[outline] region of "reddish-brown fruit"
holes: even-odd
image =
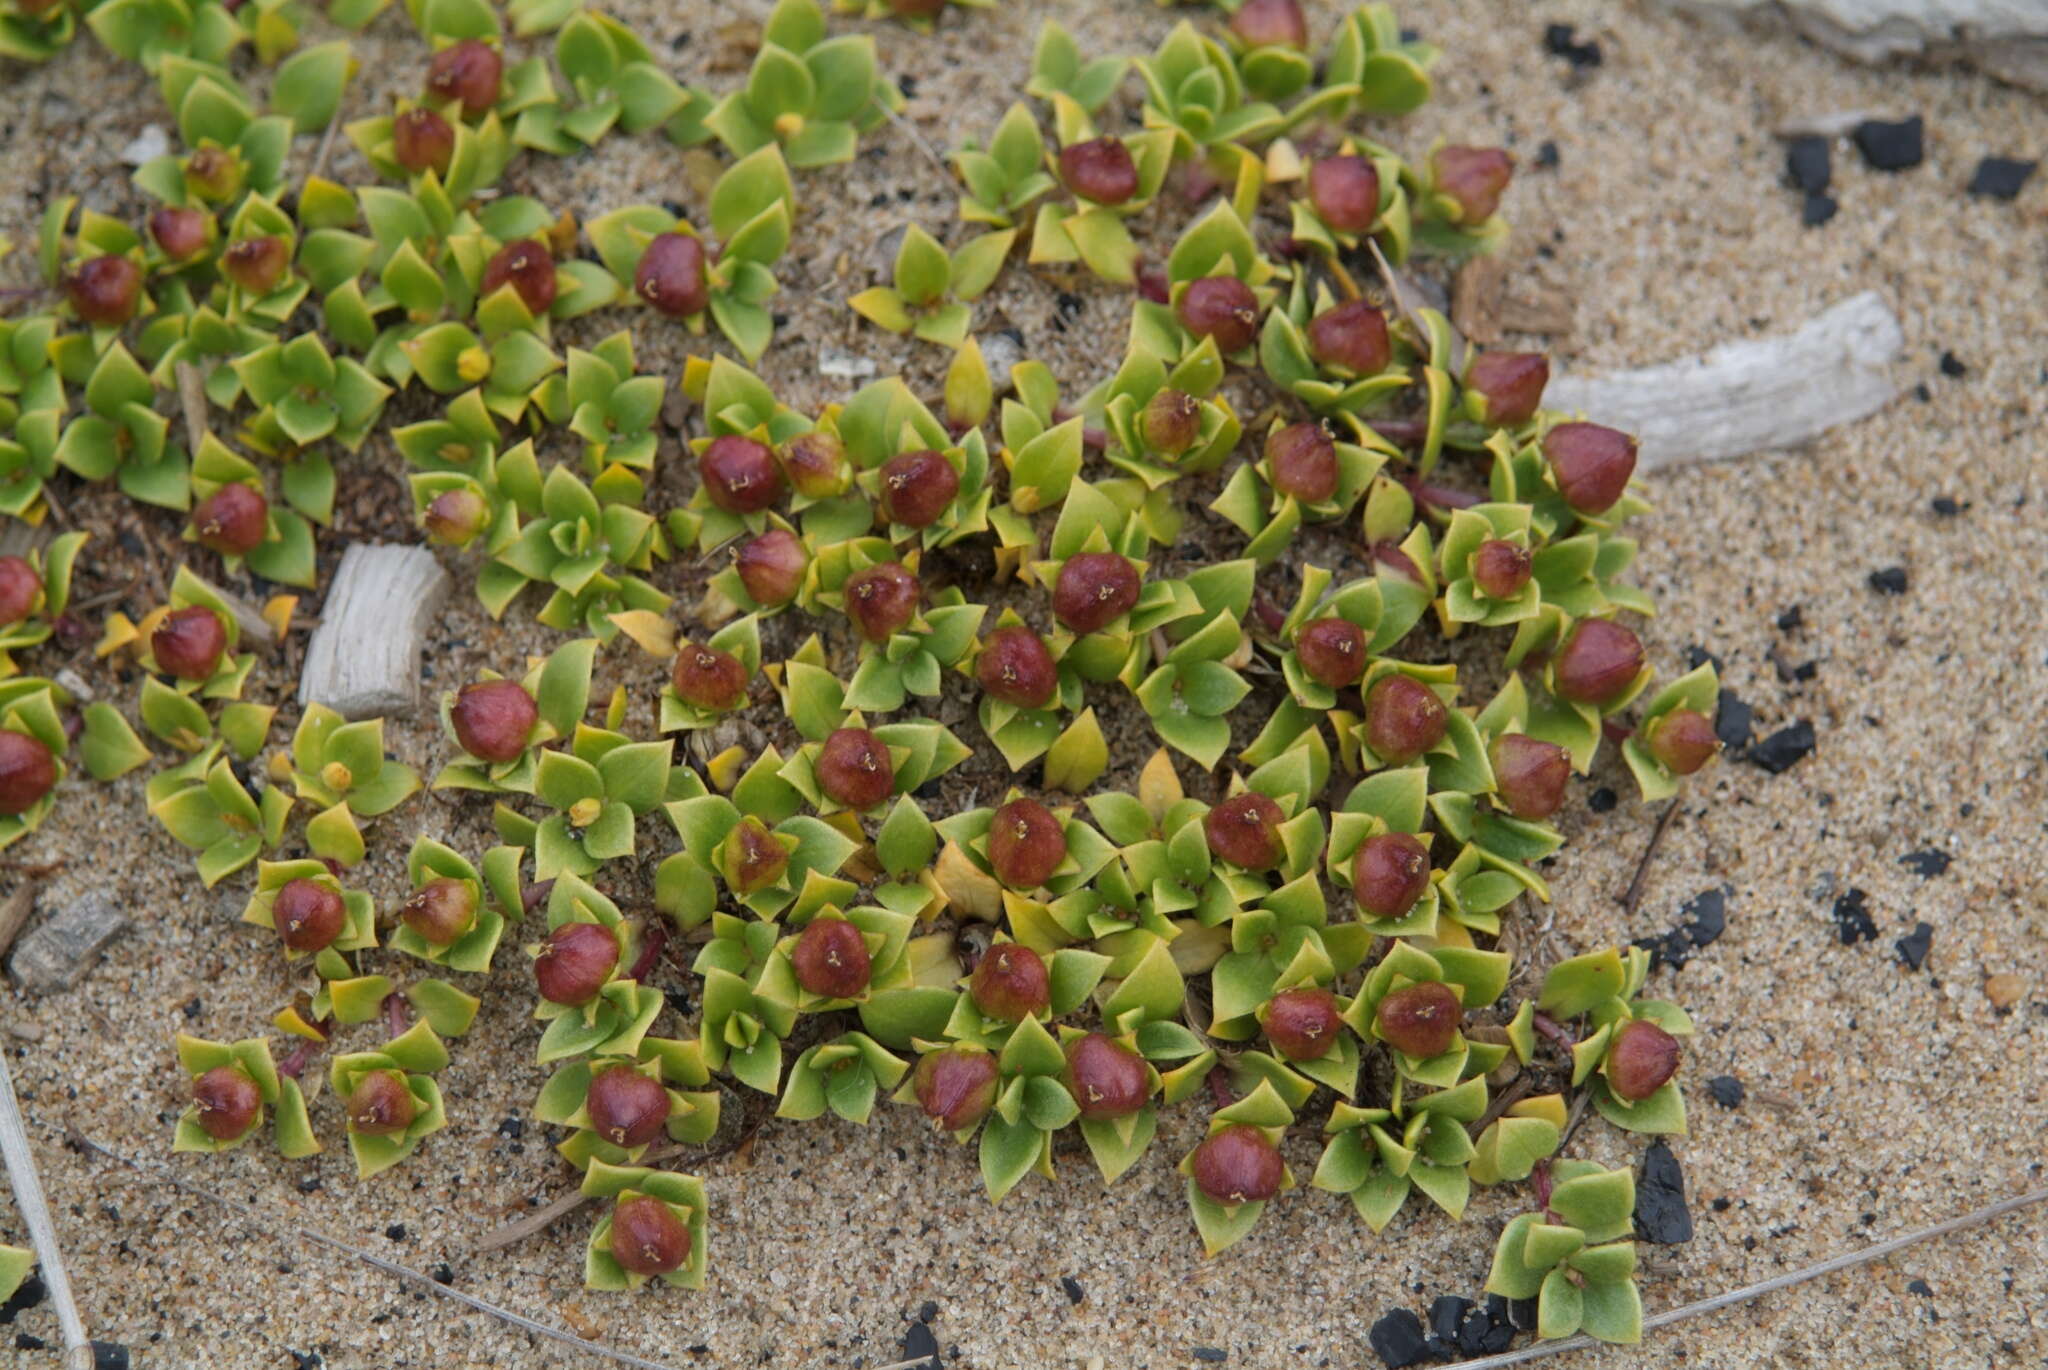
[[[143,296],[141,268],[126,256],[103,255],[80,262],[67,273],[63,283],[67,299],[81,320],[96,326],[118,326],[126,323],[136,315]]]
[[[1556,425],[1543,437],[1542,450],[1551,468],[1553,480],[1560,494],[1575,512],[1584,515],[1597,515],[1611,508],[1623,496],[1637,464],[1637,443],[1632,436],[1599,424],[1573,422]]]
[[[17,555],[0,556],[0,627],[9,626],[24,620],[32,613],[43,588],[42,578],[29,561]]]
[[[448,120],[432,108],[417,106],[401,112],[393,119],[391,131],[394,160],[407,171],[416,174],[432,170],[436,175],[445,176],[455,151],[455,132]]]
[[[1431,161],[1435,188],[1458,206],[1458,224],[1476,225],[1492,217],[1512,177],[1514,161],[1504,149],[1447,146],[1437,149]]]
[[[1081,553],[1067,559],[1059,571],[1053,591],[1053,611],[1056,619],[1073,633],[1086,634],[1100,630],[1127,613],[1137,602],[1142,588],[1139,573],[1127,557],[1114,553]]]
[[[1541,353],[1485,352],[1475,357],[1468,367],[1465,380],[1467,388],[1485,398],[1483,420],[1493,426],[1512,426],[1524,423],[1536,413],[1549,377],[1549,362]]]
[[[479,297],[487,297],[509,284],[528,312],[537,316],[546,313],[555,301],[558,287],[555,260],[546,245],[538,239],[517,239],[502,247],[488,260],[479,284]]]
[[[722,845],[720,856],[721,872],[735,894],[745,897],[773,885],[788,870],[789,850],[759,817],[747,814],[730,832]]]
[[[1133,1049],[1099,1032],[1091,1032],[1073,1040],[1066,1048],[1066,1083],[1079,1108],[1079,1118],[1084,1121],[1110,1121],[1130,1116],[1143,1108],[1150,1094],[1150,1076],[1144,1059]]]
[[[977,679],[984,692],[996,700],[1023,709],[1043,709],[1053,701],[1058,689],[1057,668],[1043,640],[1031,628],[1014,624],[995,629],[984,642],[975,663]]]
[[[748,699],[748,673],[744,664],[733,654],[711,646],[685,641],[680,643],[672,666],[671,681],[675,693],[685,704],[704,712],[723,712],[742,707]]]
[[[632,1193],[619,1199],[613,1208],[610,1241],[611,1254],[623,1270],[637,1276],[654,1277],[680,1270],[691,1258],[692,1236],[688,1226],[671,1205],[655,1196]]]
[[[191,525],[194,537],[199,544],[224,556],[243,556],[262,544],[268,533],[268,502],[261,493],[242,483],[229,483],[221,487],[194,508]]]
[[[748,595],[762,607],[779,607],[792,601],[801,589],[809,562],[808,554],[798,536],[786,528],[771,528],[742,545],[735,557],[735,570]]]
[[[1385,317],[1380,309],[1361,299],[1339,304],[1315,316],[1308,325],[1307,338],[1311,355],[1320,365],[1355,376],[1369,376],[1384,371],[1391,362],[1392,348]]]
[[[1280,830],[1285,820],[1284,811],[1275,800],[1258,791],[1246,791],[1227,798],[1210,809],[1204,817],[1204,833],[1209,850],[1214,856],[1247,870],[1262,871],[1277,866],[1286,853]]]
[[[1140,413],[1140,435],[1148,447],[1163,455],[1177,458],[1189,451],[1200,438],[1201,402],[1187,392],[1169,387],[1155,393]]]
[[[995,1100],[999,1071],[995,1058],[984,1049],[959,1044],[924,1054],[913,1073],[913,1093],[925,1115],[944,1131],[957,1132],[972,1128],[988,1114]]]
[[[1346,689],[1359,681],[1367,665],[1368,643],[1364,630],[1348,620],[1336,616],[1311,621],[1303,626],[1296,637],[1295,650],[1302,667],[1310,678],[1331,689]]]
[[[1229,26],[1232,33],[1247,47],[1278,46],[1304,50],[1308,44],[1307,20],[1298,0],[1246,0],[1237,10]]]
[[[909,625],[916,613],[921,595],[921,586],[916,576],[899,562],[889,562],[867,567],[847,578],[844,587],[844,610],[863,638],[872,643],[884,643]]]
[[[1121,140],[1109,135],[1062,147],[1058,159],[1061,180],[1076,195],[1099,204],[1110,206],[1123,204],[1137,194],[1138,172],[1129,150]]]
[[[258,235],[231,242],[222,253],[218,263],[221,271],[235,285],[252,296],[267,296],[283,282],[290,265],[290,251],[283,239],[274,235]]]
[[[1570,701],[1603,707],[1618,698],[1636,679],[1644,666],[1644,650],[1638,637],[1631,631],[1606,619],[1580,619],[1552,660],[1552,681],[1559,696]]]
[[[1654,1093],[1673,1077],[1680,1063],[1681,1048],[1677,1038],[1655,1023],[1644,1019],[1633,1019],[1619,1026],[1609,1044],[1606,1065],[1607,1083],[1614,1094],[1623,1100],[1640,1101]]]
[[[475,923],[478,904],[476,889],[467,881],[450,877],[439,877],[431,880],[413,892],[401,906],[399,918],[413,933],[432,946],[447,947],[469,932]]]
[[[700,313],[708,307],[710,291],[706,270],[706,255],[702,241],[692,235],[670,232],[657,235],[650,240],[636,268],[634,288],[636,294],[658,312],[670,318],[685,318]]]
[[[1346,234],[1363,234],[1369,231],[1379,216],[1381,190],[1377,169],[1370,159],[1354,155],[1339,155],[1319,159],[1311,164],[1307,180],[1309,198],[1316,215],[1333,229]]]
[[[1354,854],[1352,868],[1354,898],[1361,911],[1379,919],[1394,919],[1406,915],[1428,888],[1431,868],[1427,850],[1421,840],[1409,833],[1387,832],[1366,839]]]
[[[261,1093],[252,1078],[239,1066],[223,1065],[209,1069],[196,1079],[193,1086],[193,1099],[197,1122],[201,1129],[217,1141],[230,1141],[245,1134],[256,1121],[262,1105]]]
[[[960,489],[958,473],[940,452],[926,449],[903,453],[889,460],[880,470],[879,494],[882,510],[890,522],[919,530],[933,524],[950,508]]]
[[[187,189],[198,198],[217,203],[223,203],[238,196],[246,181],[248,167],[239,155],[214,145],[203,145],[184,159],[183,178]]]
[[[1491,762],[1495,777],[1496,796],[1514,817],[1534,822],[1550,817],[1562,805],[1571,772],[1571,754],[1559,745],[1522,734],[1506,734],[1496,739],[1491,748]]]
[[[767,510],[782,496],[785,481],[771,448],[753,439],[737,435],[723,435],[711,441],[699,456],[699,473],[706,493],[716,507],[734,514],[752,514]]]
[[[607,1067],[592,1074],[587,1087],[585,1105],[592,1129],[608,1142],[629,1149],[648,1145],[659,1135],[671,1112],[671,1102],[666,1087],[658,1080],[624,1064]]]
[[[1002,883],[1019,890],[1033,890],[1045,884],[1068,854],[1067,838],[1060,820],[1041,804],[1028,798],[1018,798],[999,807],[993,816],[988,834],[988,855],[993,872]]]
[[[1366,696],[1366,738],[1374,753],[1389,765],[1403,765],[1426,753],[1443,739],[1448,727],[1449,710],[1428,686],[1405,674],[1393,671],[1376,682]]]
[[[846,807],[857,810],[871,808],[885,801],[895,789],[894,765],[887,746],[873,732],[857,728],[839,728],[828,736],[821,748],[814,768],[819,787],[828,798]]]
[[[211,679],[228,646],[225,628],[216,612],[201,604],[171,611],[157,626],[151,635],[151,652],[159,669],[180,679],[202,681]]]
[[[830,432],[817,430],[795,436],[781,445],[779,456],[791,485],[798,494],[815,499],[829,498],[844,493],[848,485],[849,465],[843,442]]]
[[[185,206],[165,206],[152,213],[147,223],[152,237],[167,258],[175,262],[189,261],[202,253],[207,247],[209,219],[203,210]]]
[[[1205,277],[1191,282],[1186,286],[1176,310],[1179,323],[1196,338],[1213,337],[1219,349],[1227,355],[1249,348],[1256,339],[1259,321],[1259,302],[1250,287],[1235,277]]]
[[[280,888],[272,903],[272,922],[284,946],[295,952],[317,952],[330,946],[341,934],[346,924],[346,905],[339,891],[310,879],[299,878],[290,881]]]
[[[539,717],[535,700],[520,682],[506,678],[468,684],[458,691],[450,707],[450,722],[460,747],[471,756],[496,765],[514,761],[524,753]]]
[[[1533,559],[1527,547],[1502,539],[1489,539],[1476,548],[1470,563],[1472,581],[1485,596],[1498,600],[1511,599],[1520,594],[1531,578]]]
[[[897,18],[908,20],[936,20],[944,10],[947,0],[887,0],[889,9]]]
[[[426,82],[426,90],[437,99],[459,101],[464,115],[470,118],[482,117],[498,103],[504,61],[497,49],[478,39],[467,38],[437,52],[431,61]]]
[[[1461,1024],[1463,1010],[1459,996],[1451,986],[1437,982],[1418,982],[1390,992],[1381,999],[1376,1009],[1376,1025],[1379,1036],[1398,1051],[1417,1060],[1435,1056],[1449,1049]]]
[[[843,918],[815,918],[803,931],[791,953],[792,966],[799,985],[810,993],[826,999],[853,999],[867,990],[871,975],[871,957],[859,928]]]
[[[362,1075],[344,1103],[348,1130],[365,1135],[378,1136],[402,1133],[412,1125],[419,1107],[403,1073],[394,1069],[378,1069]]]
[[[1331,1051],[1338,1040],[1343,1025],[1334,994],[1328,989],[1315,986],[1300,986],[1277,993],[1267,1006],[1264,1028],[1267,1038],[1281,1056],[1291,1061],[1307,1061],[1321,1059]]]
[[[610,979],[620,959],[620,944],[612,930],[595,923],[569,922],[549,933],[534,964],[537,986],[542,997],[554,1003],[577,1007],[592,1000]]]
[[[483,531],[489,516],[488,505],[476,491],[466,488],[455,488],[442,491],[431,500],[422,517],[423,526],[431,540],[444,545],[458,546],[467,544]]]
[[[1706,765],[1718,751],[1720,745],[1713,721],[1699,711],[1681,708],[1672,711],[1657,719],[1648,729],[1647,744],[1652,754],[1662,766],[1676,775],[1691,775]]]
[[[46,796],[56,783],[56,764],[50,749],[37,738],[10,730],[0,730],[0,816],[12,817],[27,811]]]
[[[1001,943],[991,947],[976,966],[969,983],[969,996],[983,1015],[1000,1021],[1015,1022],[1047,1012],[1050,1005],[1049,975],[1045,962],[1036,951],[1016,943]]]
[[[1269,479],[1275,491],[1306,504],[1321,504],[1331,499],[1337,491],[1340,474],[1334,439],[1325,427],[1318,421],[1302,421],[1280,428],[1267,438],[1264,451]]]
[[[1213,1201],[1230,1206],[1269,1200],[1279,1192],[1286,1171],[1279,1151],[1260,1129],[1247,1124],[1233,1124],[1211,1135],[1195,1149],[1189,1167],[1198,1188]]]

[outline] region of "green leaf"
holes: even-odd
[[[895,259],[894,276],[895,289],[911,307],[923,307],[934,303],[947,293],[952,277],[951,263],[943,247],[920,226],[913,224],[908,227]]]

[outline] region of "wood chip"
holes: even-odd
[[[0,955],[4,955],[13,944],[33,911],[37,886],[32,880],[24,883],[8,894],[4,901],[0,901]]]
[[[302,708],[317,701],[352,719],[409,714],[419,707],[419,665],[425,633],[449,591],[449,578],[433,555],[420,547],[357,543],[346,549],[325,603],[320,624],[308,642],[297,698]]]
[[[2048,90],[2048,9],[2030,0],[1663,0],[1669,7],[1693,14],[1773,21],[1824,47],[1856,61],[1875,64],[1903,57],[1961,61],[2009,83],[2036,90]]]
[[[51,993],[72,987],[92,966],[102,948],[127,929],[130,922],[107,894],[94,890],[67,905],[21,938],[8,965],[16,984],[29,993]]]
[[[1482,346],[1492,346],[1500,340],[1503,332],[1497,316],[1505,294],[1506,264],[1495,254],[1482,254],[1467,261],[1458,271],[1453,281],[1451,319],[1457,329],[1473,342]]]

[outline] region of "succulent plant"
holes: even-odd
[[[251,795],[217,740],[206,745],[186,761],[153,774],[145,784],[145,806],[178,843],[197,853],[196,866],[203,884],[209,887],[255,860],[259,853],[279,845],[293,806],[292,798],[279,784],[264,786],[259,799]]]
[[[1251,537],[1246,552],[1261,562],[1272,560],[1288,544],[1303,521],[1342,519],[1352,511],[1387,458],[1384,452],[1339,439],[1320,422],[1311,420],[1282,425],[1276,422],[1264,440],[1262,459],[1238,467],[1224,490],[1209,507]]]
[[[1085,60],[1075,39],[1054,19],[1042,20],[1034,50],[1030,77],[1025,86],[1027,93],[1045,101],[1062,94],[1090,114],[1099,110],[1119,87],[1130,66],[1130,58],[1112,54]]]
[[[423,835],[415,839],[406,859],[410,893],[398,910],[398,925],[390,936],[391,947],[448,969],[471,973],[487,972],[508,919],[523,916],[520,873],[525,851],[513,846],[498,846],[485,853],[480,869],[445,844]]]
[[[514,680],[485,669],[479,680],[441,694],[440,713],[445,733],[453,739],[462,758],[444,765],[433,779],[432,788],[474,790],[490,793],[533,793],[541,749],[548,743],[571,735],[587,711],[592,664],[598,644],[593,638],[568,641],[531,665],[523,679]]]
[[[548,936],[530,948],[541,998],[533,1016],[547,1024],[535,1057],[541,1065],[579,1055],[638,1057],[641,1042],[665,1003],[659,990],[641,983],[630,975],[642,951],[642,928],[638,921],[626,918],[615,903],[573,873],[556,876],[547,899]],[[713,1069],[721,1067],[706,1054]]]
[[[805,1050],[792,1062],[775,1115],[800,1120],[819,1117],[829,1108],[834,1115],[857,1124],[867,1123],[877,1096],[896,1089],[910,1065],[864,1033],[849,1032]]]
[[[1052,98],[1059,149],[1047,153],[1048,166],[1073,202],[1069,205],[1040,202],[1031,231],[1030,259],[1033,264],[1080,262],[1096,275],[1114,283],[1133,283],[1139,250],[1124,221],[1143,212],[1160,192],[1174,157],[1174,134],[1166,128],[1153,128],[1120,138],[1098,134],[1091,119],[1078,103],[1062,94]]]
[[[910,793],[966,760],[971,751],[938,722],[901,722],[868,728],[862,712],[846,710],[841,686],[820,664],[823,651],[814,640],[783,665],[781,685],[786,713],[807,740],[780,768],[779,774],[818,811],[828,817],[843,810],[869,811],[896,795]]]
[[[712,915],[712,935],[691,966],[705,980],[700,1032],[707,1064],[762,1093],[775,1094],[780,1087],[783,1067],[782,1044],[797,1023],[801,993],[791,973],[781,985],[765,986],[761,982],[770,963],[778,962],[786,973],[791,970],[787,954],[776,957],[782,931],[775,923],[718,912]]]
[[[970,137],[952,156],[964,186],[960,199],[960,217],[967,222],[984,224],[996,229],[1019,228],[1031,206],[1059,184],[1047,163],[1047,150],[1036,118],[1027,104],[1013,103],[984,147]]]
[[[719,904],[718,885],[723,884],[734,903],[770,920],[790,909],[806,915],[827,904],[851,902],[858,887],[837,877],[858,844],[832,824],[804,813],[805,798],[778,774],[782,759],[770,748],[737,780],[730,797],[704,792],[669,800],[662,808],[681,840],[682,850],[664,859],[656,873],[656,906],[686,930],[702,924]]]
[[[1644,706],[1634,734],[1622,744],[1622,752],[1646,803],[1676,794],[1679,780],[1698,771],[1712,760],[1721,747],[1714,724],[1719,695],[1718,675],[1711,662],[1704,663],[1660,689]]]
[[[1487,1291],[1515,1299],[1537,1299],[1537,1336],[1550,1340],[1582,1332],[1599,1341],[1632,1345],[1641,1339],[1642,1309],[1633,1278],[1636,1260],[1631,1231],[1636,1189],[1632,1173],[1625,1169],[1609,1171],[1590,1161],[1560,1161],[1551,1169],[1549,1193],[1542,1213],[1525,1213],[1511,1220],[1501,1232],[1486,1285]]]
[[[307,705],[292,739],[289,759],[279,757],[273,769],[291,780],[298,799],[320,810],[307,824],[307,843],[315,855],[352,865],[364,859],[364,844],[357,819],[375,819],[394,809],[421,788],[417,771],[385,755],[382,718],[349,722],[329,707],[316,702]]]
[[[720,1093],[707,1087],[712,1081],[698,1042],[644,1037],[635,1056],[608,1056],[567,1064],[552,1074],[535,1099],[534,1116],[540,1121],[573,1130],[555,1148],[573,1164],[583,1168],[594,1161],[616,1166],[637,1163],[657,1137],[693,1146],[703,1144],[716,1132],[721,1114]]]
[[[323,861],[308,859],[259,863],[256,886],[241,914],[242,922],[273,929],[289,962],[331,951],[338,953],[377,947],[375,902],[367,892],[345,888]]]
[[[305,1096],[297,1079],[279,1075],[266,1041],[258,1037],[225,1044],[179,1033],[176,1042],[179,1064],[189,1078],[193,1102],[178,1119],[172,1151],[221,1152],[243,1144],[262,1127],[266,1108],[272,1113],[273,1144],[286,1159],[302,1159],[322,1150],[310,1127]]]
[[[1375,1232],[1382,1232],[1416,1189],[1454,1218],[1462,1216],[1468,1200],[1476,1149],[1466,1127],[1484,1115],[1488,1100],[1485,1079],[1475,1076],[1451,1087],[1413,1094],[1398,1085],[1390,1107],[1359,1107],[1339,1100],[1325,1125],[1327,1141],[1311,1183],[1318,1189],[1349,1195],[1357,1212]]]
[[[111,617],[98,651],[102,654],[133,647],[148,672],[139,695],[139,715],[149,732],[185,750],[196,750],[216,733],[204,702],[210,700],[238,701],[254,662],[253,654],[236,654],[241,632],[239,622],[217,590],[181,564],[170,586],[169,602],[132,625],[118,615]],[[267,732],[272,712],[268,706],[229,704],[220,714],[219,731],[240,759],[252,758]]]
[[[1295,1119],[1293,1112],[1268,1082],[1261,1082],[1251,1093],[1211,1115],[1207,1136],[1179,1165],[1187,1180],[1187,1201],[1206,1255],[1214,1256],[1246,1235],[1264,1211],[1265,1204],[1296,1182],[1278,1151],[1278,1142]]]
[[[635,822],[669,797],[673,741],[634,742],[619,732],[578,723],[569,735],[567,748],[541,750],[534,772],[534,795],[555,812],[537,822],[500,802],[494,810],[494,821],[502,841],[533,850],[536,878],[544,881],[564,872],[587,877],[607,861],[631,855],[635,849]]]
[[[689,120],[698,99],[667,75],[641,37],[614,19],[582,9],[572,9],[560,25],[554,48],[555,63],[577,99],[573,107],[564,104],[542,67],[532,78],[537,89],[519,112],[511,139],[520,145],[564,156],[601,141],[615,126],[631,135],[661,127],[689,134],[676,126],[679,119]]]
[[[1206,340],[1213,340],[1219,353],[1228,360],[1249,364],[1260,333],[1262,317],[1277,294],[1277,268],[1260,251],[1238,209],[1225,200],[1187,228],[1176,241],[1166,262],[1170,300],[1164,304],[1141,299],[1132,307],[1131,346],[1149,351],[1170,364],[1179,362]]]
[[[442,1096],[433,1076],[448,1064],[448,1053],[430,1024],[422,1020],[377,1051],[338,1054],[330,1064],[329,1086],[346,1111],[348,1138],[360,1178],[369,1178],[409,1157],[425,1137],[447,1125]]]
[[[743,157],[762,147],[778,144],[791,167],[812,168],[853,160],[861,133],[870,129],[901,104],[900,97],[877,72],[874,39],[866,33],[827,38],[824,17],[813,0],[780,0],[768,19],[745,84],[718,102],[703,121],[734,156]]]
[[[1624,953],[1614,947],[1561,961],[1547,974],[1536,1010],[1560,1020],[1586,1017],[1587,1031],[1572,1048],[1574,1086],[1589,1085],[1597,1111],[1616,1126],[1636,1132],[1682,1134],[1687,1130],[1683,1098],[1673,1078],[1682,1052],[1677,1038],[1691,1035],[1692,1023],[1682,1008],[1667,1001],[1637,998],[1651,964],[1648,950],[1632,946]]]
[[[477,596],[491,616],[499,618],[529,584],[545,585],[551,593],[535,614],[542,623],[563,630],[584,630],[607,642],[618,630],[611,616],[629,610],[665,611],[669,600],[643,576],[668,549],[661,527],[652,517],[625,503],[604,503],[565,466],[556,466],[544,479],[514,490],[492,525],[490,559],[477,573]]]
[[[1364,1040],[1381,1042],[1389,1048],[1399,1077],[1423,1088],[1447,1089],[1472,1076],[1485,1074],[1507,1054],[1506,1045],[1468,1040],[1460,1030],[1466,1011],[1490,1005],[1504,991],[1511,968],[1507,954],[1446,945],[1426,951],[1399,939],[1371,972],[1346,1010],[1346,1020]]]
[[[584,1194],[613,1201],[594,1228],[585,1251],[585,1285],[597,1290],[633,1290],[656,1278],[669,1285],[701,1290],[707,1260],[708,1206],[702,1184],[696,1177],[632,1166],[618,1166],[593,1157],[583,1179]]]
[[[1135,65],[1145,85],[1145,127],[1169,130],[1174,135],[1176,160],[1212,162],[1217,178],[1230,182],[1249,175],[1255,193],[1259,164],[1247,149],[1280,132],[1286,125],[1281,110],[1266,100],[1253,99],[1230,52],[1215,40],[1203,36],[1186,21],[1174,27],[1151,56],[1137,58]]]
[[[992,286],[1015,240],[1016,230],[1004,229],[980,234],[949,252],[919,225],[907,226],[895,258],[892,285],[871,287],[852,296],[847,303],[862,317],[893,334],[912,334],[924,341],[956,348],[965,340],[972,323],[971,304]]]
[[[12,654],[48,641],[69,603],[73,568],[78,554],[89,536],[83,532],[71,532],[54,537],[45,548],[31,549],[26,556],[0,556],[0,679],[19,671]]]
[[[22,62],[35,63],[48,60],[75,38],[77,11],[60,0],[9,0],[0,11],[0,55]],[[20,1273],[24,1278],[29,1266],[23,1265]]]
[[[85,410],[64,425],[50,458],[86,481],[114,479],[121,490],[134,499],[181,511],[190,503],[189,461],[184,449],[169,439],[168,421],[154,410],[156,387],[120,341],[113,342],[100,354],[84,384]]]
[[[185,536],[220,555],[223,565],[232,573],[245,565],[266,579],[310,589],[317,583],[313,528],[304,516],[291,509],[274,507],[268,499],[259,468],[208,434],[193,461],[190,487],[197,498]]]
[[[1243,427],[1227,398],[1219,390],[1226,371],[1213,338],[1207,338],[1171,367],[1152,352],[1133,346],[1109,384],[1103,400],[1104,418],[1113,442],[1104,453],[1110,462],[1152,488],[1162,487],[1182,475],[1217,470],[1236,447]]]
[[[1438,144],[1430,150],[1421,173],[1409,172],[1416,243],[1427,250],[1457,258],[1497,250],[1507,234],[1507,227],[1496,211],[1513,173],[1513,159],[1504,149]]]

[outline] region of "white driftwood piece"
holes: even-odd
[[[1561,376],[1550,383],[1544,398],[1545,408],[1575,414],[1634,433],[1639,439],[1639,461],[1642,469],[1731,458],[1764,449],[1793,447],[1839,425],[1865,417],[1887,404],[1898,391],[1889,370],[1903,349],[1903,333],[1892,310],[1876,292],[1864,292],[1828,309],[1791,334],[1725,344],[1697,357],[1600,377]]]
[[[449,578],[433,555],[422,548],[379,544],[353,544],[346,550],[307,650],[298,696],[301,707],[318,702],[351,719],[408,714],[419,706],[419,665],[425,632],[449,591]]]
[[[92,1370],[96,1357],[76,1305],[57,1236],[37,1172],[5,1056],[0,1056],[0,1151],[22,1221],[28,1229],[44,1283],[57,1315],[65,1346],[63,1365],[66,1370]]]
[[[1670,7],[1693,14],[1777,18],[1789,24],[1797,33],[1855,60],[1875,64],[1903,56],[1959,59],[2014,85],[2048,91],[2048,5],[2041,0],[1664,0]]]

